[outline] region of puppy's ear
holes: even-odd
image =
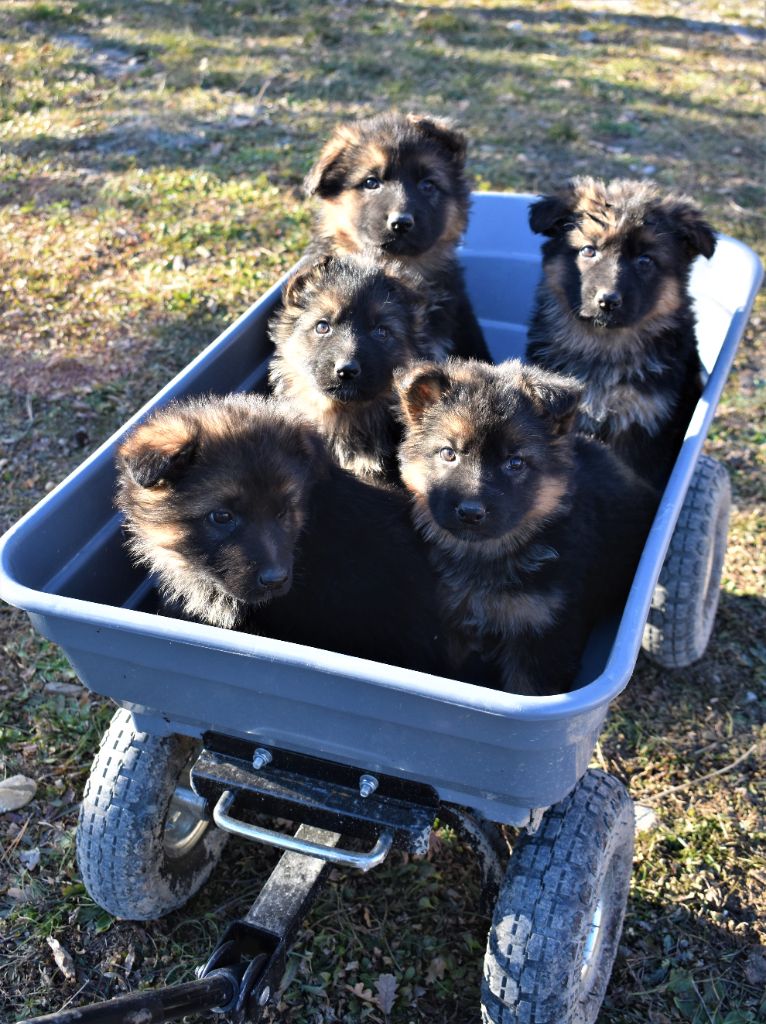
[[[394,374],[394,384],[405,420],[411,427],[419,422],[427,408],[437,403],[452,385],[450,379],[443,366],[433,362],[419,362],[397,369]]]
[[[286,283],[283,288],[282,298],[284,307],[301,305],[301,301],[308,287],[317,281],[332,259],[332,255],[327,255],[300,267]]]
[[[319,195],[322,199],[338,195],[342,191],[346,175],[345,154],[358,140],[352,126],[339,125],[335,130],[321,151],[318,159],[308,173],[304,181],[304,188],[308,196]]]
[[[428,139],[435,142],[444,149],[452,160],[462,166],[465,162],[467,150],[467,141],[465,135],[446,119],[413,114],[407,114],[407,121],[421,132]]]
[[[562,233],[566,226],[573,223],[574,217],[570,193],[569,195],[563,194],[555,194],[544,196],[529,206],[529,222],[531,230],[536,233],[552,237]]]
[[[583,386],[574,378],[552,373],[530,366],[523,366],[522,371],[522,381],[540,411],[553,422],[554,433],[559,436],[570,432],[573,427],[583,392]]]
[[[691,201],[684,198],[671,197],[663,203],[664,211],[671,221],[677,235],[681,238],[690,259],[694,259],[698,255],[702,255],[709,259],[715,250],[717,238],[714,231],[710,225],[705,221],[701,212]]]
[[[198,440],[194,427],[179,415],[161,414],[138,426],[118,449],[118,465],[139,487],[150,488],[165,482],[174,482],[182,476],[193,460],[197,450]]]

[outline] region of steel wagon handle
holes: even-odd
[[[364,853],[341,849],[313,842],[240,821],[228,813],[235,800],[235,793],[230,790],[224,790],[213,809],[213,819],[216,825],[227,832],[271,846],[322,859],[331,863],[354,868],[366,872],[382,863],[392,846],[393,836],[389,831],[382,832],[370,852]]]

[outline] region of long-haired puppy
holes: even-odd
[[[335,129],[306,178],[306,191],[318,200],[317,236],[309,251],[345,254],[370,250],[394,268],[404,265],[417,270],[428,284],[430,301],[429,322],[431,336],[441,339],[447,352],[492,361],[466,292],[462,270],[456,257],[456,246],[467,225],[470,195],[465,173],[466,137],[445,119],[391,112],[352,123],[341,124]]]
[[[511,360],[493,367],[476,361],[449,360],[446,364],[417,364],[396,376],[406,430],[400,453],[402,480],[412,496],[414,521],[427,540],[440,585],[450,651],[455,667],[476,653],[499,670],[503,690],[538,695],[566,692],[573,683],[590,630],[601,617],[618,609],[626,596],[655,504],[655,493],[602,444],[571,432],[582,390],[577,381]]]
[[[296,412],[310,421],[323,436],[337,464],[362,478],[394,482],[398,479],[397,448],[402,428],[394,415],[393,373],[396,367],[406,364],[429,349],[425,335],[425,303],[413,286],[387,273],[385,269],[365,257],[324,257],[298,270],[283,289],[282,306],[270,323],[270,335],[275,345],[269,377],[274,393],[288,401]]]
[[[691,264],[697,255],[712,256],[716,243],[715,234],[691,201],[683,197],[662,194],[652,183],[626,180],[603,181],[584,177],[574,179],[562,192],[545,196],[530,206],[531,229],[548,237],[543,246],[543,274],[530,327],[527,358],[538,365],[576,377],[585,386],[576,427],[612,446],[635,470],[658,486],[663,486],[671,470],[702,387],[702,369],[696,348],[695,319],[687,286]]]
[[[254,395],[237,394],[172,403],[135,428],[119,448],[116,506],[123,512],[130,555],[155,575],[165,613],[216,626],[237,629],[439,674],[444,670],[433,576],[423,544],[412,527],[406,494],[364,484],[331,464],[319,435],[306,423],[293,418],[284,403]]]

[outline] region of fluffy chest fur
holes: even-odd
[[[294,372],[282,375],[280,357],[276,354],[272,362],[271,380],[276,395],[294,402],[303,416],[315,426],[325,439],[328,447],[338,465],[362,478],[395,480],[398,476],[396,465],[396,448],[400,434],[400,427],[392,413],[393,397],[388,393],[367,402],[342,403],[320,393],[304,375]]]
[[[565,596],[563,585],[551,581],[545,569],[559,557],[557,551],[548,545],[532,543],[519,551],[489,557],[476,550],[443,551],[436,547],[431,548],[431,557],[440,582],[441,601],[445,616],[453,630],[453,650],[466,654],[470,651],[488,653],[497,646],[524,635],[539,635],[554,625]]]

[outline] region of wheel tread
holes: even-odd
[[[699,460],[682,508],[654,594],[642,642],[645,653],[656,663],[667,668],[680,668],[691,664],[703,656],[712,631],[718,599],[718,590],[723,560],[731,499],[729,479],[725,467],[704,454]],[[706,585],[705,574],[712,545],[713,561],[711,576]]]
[[[586,1024],[586,1019],[576,1016],[571,1008],[562,1016],[561,996],[570,986],[569,968],[561,952],[571,950],[574,935],[590,908],[599,867],[598,851],[604,848],[617,824],[621,824],[621,841],[628,844],[627,857],[632,853],[632,805],[621,784],[604,773],[590,770],[567,798],[546,813],[544,823],[536,835],[523,837],[514,851],[508,870],[507,882],[498,901],[486,955],[482,991],[482,1020],[488,1024],[571,1024]],[[630,808],[630,834],[625,836],[626,808]],[[562,905],[568,908],[566,918],[561,912]]]
[[[222,850],[227,836],[215,828],[209,829],[185,860],[165,863],[162,839],[165,809],[176,780],[188,755],[191,741],[177,736],[158,737],[135,731],[130,713],[119,708],[102,739],[86,784],[80,809],[77,837],[77,858],[85,888],[95,901],[115,916],[135,920],[146,920],[161,916],[186,902],[208,878]]]

